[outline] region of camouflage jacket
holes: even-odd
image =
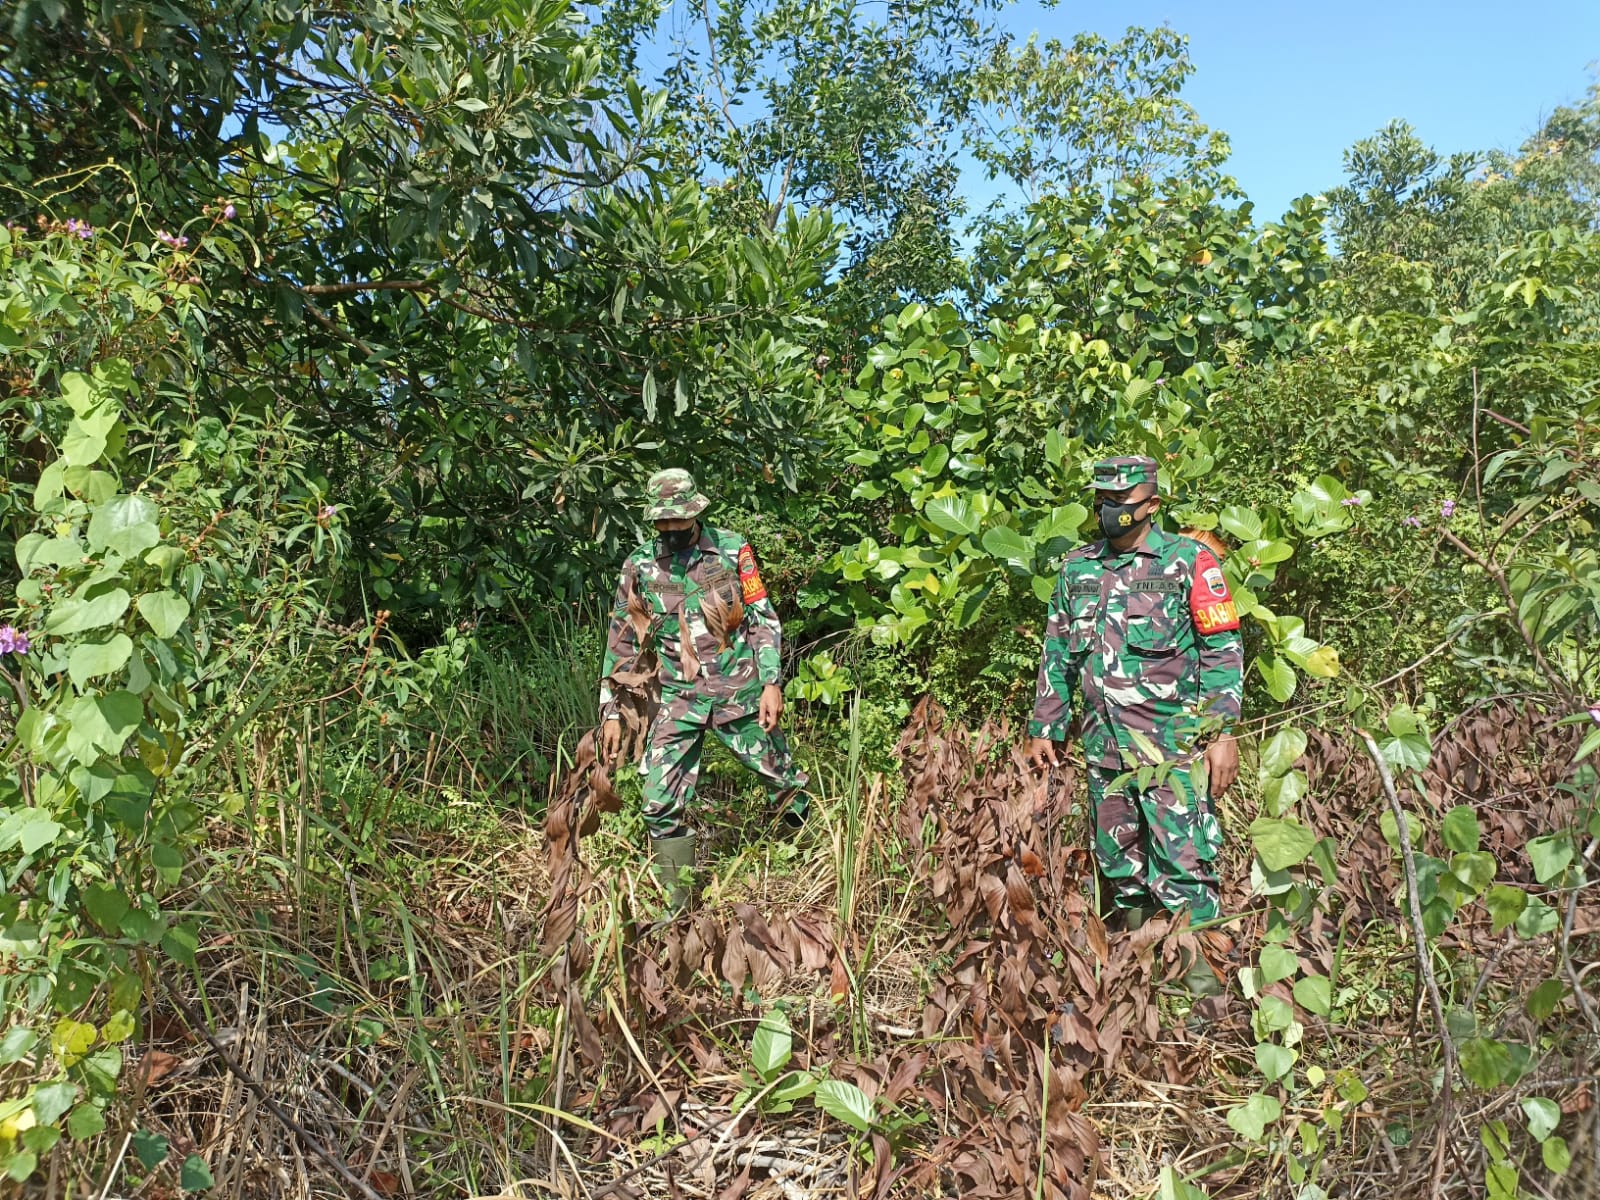
[[[1049,609],[1030,734],[1059,741],[1067,738],[1073,716],[1073,692],[1080,694],[1080,741],[1089,765],[1128,769],[1150,761],[1152,748],[1163,757],[1183,759],[1191,755],[1204,718],[1220,718],[1225,726],[1240,716],[1243,656],[1237,612],[1215,555],[1200,543],[1151,527],[1142,545],[1120,555],[1103,540],[1073,552],[1063,565]]]
[[[673,555],[656,539],[638,548],[626,559],[616,595],[602,672],[600,703],[602,720],[615,713],[612,673],[639,660],[642,651],[655,658],[663,707],[688,701],[691,711],[705,706],[717,725],[757,710],[762,687],[780,683],[781,624],[761,579],[753,551],[740,535],[703,525],[696,545]]]

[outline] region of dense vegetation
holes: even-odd
[[[997,5],[719,0],[689,11],[636,0],[361,0],[326,10],[262,0],[138,7],[18,0],[0,31],[0,562],[0,736],[0,1169],[10,1186],[50,1195],[813,1194],[1021,1196],[1593,1195],[1600,1186],[1600,909],[1593,897],[1600,832],[1600,91],[1554,112],[1520,149],[1442,159],[1402,123],[1350,148],[1343,187],[1258,215],[1226,172],[1227,142],[1184,103],[1185,40],[1168,28],[1022,45],[995,28]],[[1088,900],[1071,787],[1044,797],[1054,821],[1022,821],[1036,789],[1006,747],[1031,698],[1045,597],[1060,557],[1088,536],[1087,468],[1108,452],[1157,456],[1174,526],[1216,533],[1247,630],[1249,769],[1227,807],[1230,923],[1204,936],[1237,996],[1206,1008],[1160,990],[1196,933],[1162,923],[1109,942]],[[711,754],[701,795],[714,853],[699,914],[660,926],[631,782],[598,815],[579,741],[592,723],[604,610],[620,557],[640,539],[640,484],[661,465],[690,465],[757,549],[783,615],[794,740],[819,783],[819,816],[796,843],[770,841],[748,779]],[[956,162],[967,154],[1017,198],[969,212]]]

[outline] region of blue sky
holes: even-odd
[[[1052,9],[1028,0],[1004,13],[1005,26],[1022,36],[1032,31],[1067,42],[1080,29],[1116,36],[1128,26],[1168,24],[1188,36],[1195,69],[1183,93],[1203,121],[1228,133],[1234,151],[1229,167],[1256,206],[1257,220],[1275,218],[1296,195],[1329,189],[1342,181],[1342,151],[1395,117],[1407,120],[1439,152],[1514,147],[1537,128],[1542,114],[1583,97],[1595,77],[1592,67],[1600,58],[1600,0],[1522,0],[1518,3],[1426,0],[1346,0],[1328,5],[1250,0],[1065,1]],[[976,210],[994,191],[981,171],[973,169],[962,180]]]

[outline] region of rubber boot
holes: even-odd
[[[692,831],[675,836],[651,839],[652,870],[667,895],[670,910],[675,913],[687,907],[690,898],[691,886],[689,879],[694,868],[696,839]]]
[[[796,836],[807,822],[811,806],[811,797],[805,791],[796,791],[785,796],[780,796],[777,801],[781,806],[779,821],[780,834],[786,838]]]
[[[1121,909],[1124,929],[1128,932],[1133,932],[1139,929],[1151,918],[1156,915],[1158,910],[1151,906],[1141,906],[1133,908]]]
[[[1182,978],[1182,986],[1195,998],[1203,998],[1220,995],[1224,992],[1223,984],[1203,955],[1196,954],[1194,962],[1190,963]]]

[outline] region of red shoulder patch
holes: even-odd
[[[743,601],[747,604],[756,602],[767,598],[767,592],[761,577],[752,548],[746,544],[741,547],[738,556],[738,572],[741,585]]]
[[[1239,629],[1239,619],[1237,610],[1221,568],[1212,552],[1207,548],[1202,547],[1196,557],[1191,582],[1190,601],[1191,613],[1197,629],[1203,634],[1211,634]]]

